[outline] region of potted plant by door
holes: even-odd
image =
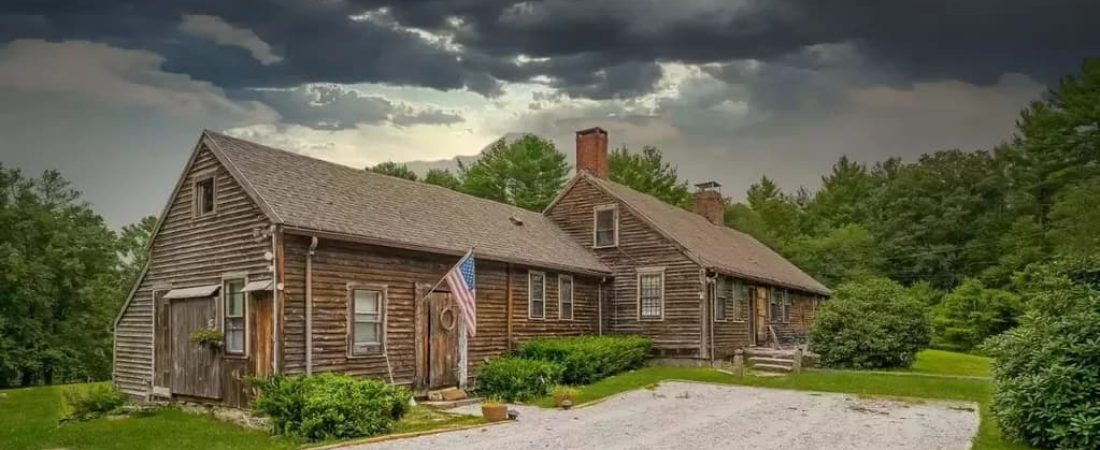
[[[497,422],[507,420],[508,416],[507,405],[499,399],[495,398],[488,398],[481,406],[483,417],[490,422]]]

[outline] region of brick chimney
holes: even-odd
[[[578,174],[586,171],[600,178],[606,179],[608,174],[608,136],[607,131],[597,127],[576,131],[576,168]]]
[[[722,196],[720,189],[721,185],[714,181],[695,184],[697,189],[694,195],[693,208],[696,213],[702,216],[712,223],[718,225],[724,225],[725,200]]]

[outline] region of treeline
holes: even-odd
[[[20,171],[0,166],[0,255],[0,387],[108,379],[111,372],[113,319],[145,260],[143,249],[156,218],[149,217],[116,233],[108,228],[101,217],[92,210],[56,171],[48,171],[36,178],[27,178]]]

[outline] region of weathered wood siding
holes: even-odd
[[[271,278],[263,254],[271,249],[271,239],[258,239],[253,233],[256,228],[265,229],[269,226],[267,219],[209,150],[202,148],[186,174],[178,192],[171,202],[152,246],[149,267],[128,307],[123,311],[115,333],[115,354],[114,381],[122,391],[135,396],[146,396],[156,377],[157,386],[169,386],[170,363],[162,350],[157,358],[159,362],[154,370],[153,354],[154,339],[159,349],[165,349],[169,336],[153,336],[154,310],[152,296],[154,288],[162,291],[166,289],[221,284],[223,273],[242,272],[256,278]],[[193,183],[211,173],[215,174],[216,192],[216,211],[213,215],[192,219]],[[223,389],[242,389],[240,364],[223,367]]]
[[[416,381],[416,340],[415,305],[417,284],[435,284],[459,258],[355,243],[321,239],[313,257],[312,269],[313,309],[313,372],[334,371],[358,376],[388,379],[390,367],[396,384],[413,385]],[[597,325],[596,315],[598,279],[575,274],[575,321],[557,321],[557,272],[547,270],[547,320],[527,320],[527,268],[511,265],[513,341],[517,343],[535,337],[594,333]],[[476,376],[476,364],[499,355],[508,349],[506,316],[508,296],[508,264],[478,259],[477,267],[478,330],[468,343],[469,375]],[[296,374],[305,373],[305,262],[309,244],[309,237],[288,235],[285,242],[286,261],[285,296],[285,373]],[[348,320],[347,291],[349,282],[386,286],[386,356],[348,357]]]
[[[729,303],[725,321],[714,321],[713,329],[714,337],[713,337],[715,357],[722,359],[730,357],[737,349],[746,347],[751,344],[750,335],[751,300],[748,296],[744,296],[735,290]]]
[[[790,291],[790,316],[788,321],[774,321],[770,323],[774,328],[779,339],[782,344],[802,343],[807,340],[822,298],[821,296],[800,292]]]
[[[548,213],[549,217],[582,245],[593,246],[593,211],[596,206],[617,204],[619,213],[619,242],[617,247],[593,249],[599,258],[613,270],[614,289],[607,319],[612,333],[645,335],[652,338],[656,356],[683,357],[703,357],[705,349],[703,342],[703,281],[700,266],[691,261],[677,246],[631,212],[626,206],[582,178],[577,182]],[[636,270],[640,267],[665,267],[665,310],[663,320],[638,320],[637,283]]]

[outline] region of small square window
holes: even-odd
[[[210,214],[215,211],[215,185],[214,178],[210,177],[202,180],[195,183],[194,187],[195,203],[194,208],[195,216],[202,216]]]

